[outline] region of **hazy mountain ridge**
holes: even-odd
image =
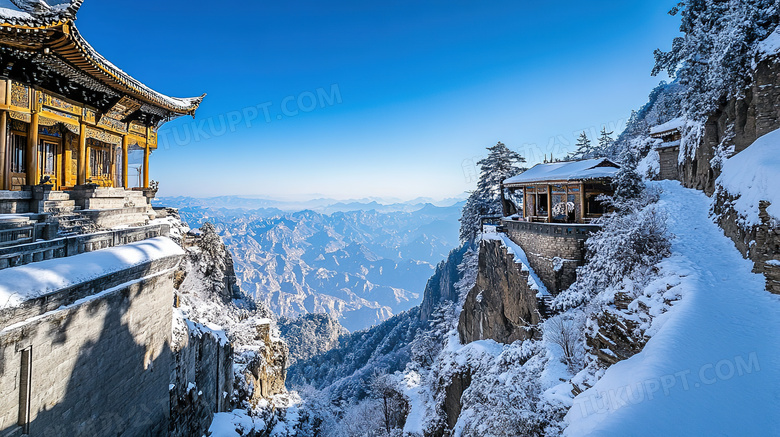
[[[242,288],[270,306],[278,316],[291,317],[313,313],[328,313],[352,332],[383,321],[420,303],[423,290],[437,263],[446,257],[451,247],[457,244],[457,233],[460,205],[443,208],[428,204],[412,212],[349,211],[326,214],[309,210],[285,213],[270,209],[246,210],[203,206],[198,202],[189,206],[183,201],[178,203],[182,217],[194,228],[208,221],[215,225],[234,257],[238,280]]]
[[[421,197],[406,201],[394,198],[373,198],[342,200],[323,198],[300,201],[284,200],[277,200],[253,196],[224,196],[205,198],[200,198],[180,196],[160,197],[156,199],[157,203],[174,208],[187,207],[215,208],[257,210],[266,210],[270,213],[287,213],[308,210],[326,214],[338,212],[363,211],[394,212],[415,212],[430,205],[445,208],[464,202],[468,193],[459,196],[438,200],[431,198]]]

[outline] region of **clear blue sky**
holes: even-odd
[[[445,198],[474,188],[472,161],[499,140],[537,162],[545,152],[563,156],[582,129],[595,132],[603,125],[620,130],[631,111],[644,103],[651,89],[662,79],[650,76],[654,48],[668,48],[678,32],[679,20],[666,14],[676,0],[610,1],[459,1],[308,1],[86,0],[78,18],[78,27],[95,48],[118,66],[161,93],[183,97],[209,93],[195,119],[183,118],[170,123],[161,132],[160,149],[152,155],[152,178],[161,182],[161,195],[217,196],[222,194],[257,195],[298,199],[323,196],[345,199],[373,196],[409,199],[421,196]]]

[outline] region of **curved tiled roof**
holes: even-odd
[[[42,42],[32,47],[25,43],[26,48],[46,49],[95,79],[111,88],[136,98],[144,103],[159,107],[173,113],[183,115],[193,115],[205,96],[186,98],[169,97],[152,89],[123,71],[98,53],[81,35],[73,23],[84,0],[0,0],[0,26],[22,28],[35,31],[52,31],[57,35],[48,42]],[[0,44],[5,36],[0,33]]]

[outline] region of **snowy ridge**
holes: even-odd
[[[604,375],[594,386],[578,396],[567,416],[566,436],[605,436],[712,435],[735,436],[780,435],[780,397],[775,389],[780,386],[780,347],[780,298],[765,292],[763,276],[752,273],[752,263],[742,257],[731,242],[707,215],[709,200],[703,193],[682,188],[677,182],[653,183],[663,187],[660,205],[667,210],[669,231],[675,235],[672,245],[672,256],[660,263],[661,273],[680,275],[680,282],[668,290],[682,295],[682,300],[661,316],[662,321],[642,352],[607,369]]]

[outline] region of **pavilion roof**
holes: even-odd
[[[519,175],[505,180],[504,185],[527,184],[541,182],[572,181],[577,181],[597,179],[612,178],[616,175],[619,170],[619,166],[605,158],[578,161],[560,162],[544,164],[539,164]]]
[[[686,124],[686,120],[681,117],[680,118],[676,118],[669,121],[660,125],[654,127],[650,129],[650,135],[653,137],[661,137],[668,134],[673,132],[680,131],[685,124]]]
[[[87,75],[91,81],[96,81],[102,85],[175,115],[193,115],[205,96],[186,98],[169,97],[152,89],[123,71],[98,53],[81,35],[73,23],[84,0],[0,0],[0,45],[30,53],[35,53],[39,62],[52,65],[58,70],[62,72],[62,61],[80,73]]]

